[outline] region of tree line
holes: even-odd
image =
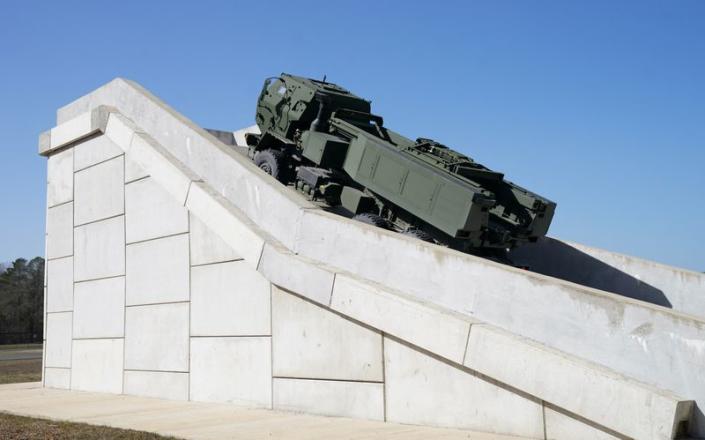
[[[41,341],[43,336],[44,271],[45,263],[44,258],[36,257],[29,261],[22,257],[9,264],[0,264],[0,344],[11,344]]]

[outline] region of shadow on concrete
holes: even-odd
[[[529,270],[534,272],[617,294],[631,298],[670,308],[672,305],[662,290],[656,288],[565,243],[548,237],[544,237],[535,243],[525,245],[511,251],[509,257],[515,265],[528,266]]]

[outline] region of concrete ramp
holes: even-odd
[[[320,210],[257,169],[250,161],[131,81],[117,79],[58,111],[58,126],[40,137],[40,153],[48,157],[46,350],[44,384],[53,387],[198,401],[227,402],[248,406],[423,425],[449,427],[539,439],[664,439],[705,434],[705,420],[697,404],[705,405],[705,322],[698,316],[540,274],[515,269],[364,225]]]

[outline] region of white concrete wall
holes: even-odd
[[[705,364],[705,352],[697,341],[705,340],[705,320],[661,307],[651,307],[641,302],[537,274],[509,268],[481,259],[415,241],[389,232],[377,230],[318,210],[255,169],[251,163],[133,82],[117,79],[59,110],[57,122],[79,125],[81,115],[104,105],[117,107],[126,116],[135,121],[187,169],[203,177],[208,187],[228,201],[262,231],[280,242],[285,249],[318,264],[324,264],[339,272],[347,272],[497,326],[588,360],[596,362],[634,378],[699,400],[701,406],[705,406],[705,370],[693,370],[692,365]],[[696,421],[698,435],[705,436],[705,416],[701,412]],[[296,282],[296,276],[280,274],[280,282]],[[67,136],[63,135],[53,145],[59,147]]]
[[[301,213],[306,223],[316,219],[337,224],[335,233],[315,237],[301,230],[301,247],[318,259],[297,256],[267,233],[290,234],[277,229],[277,219],[262,220],[279,201],[285,207],[297,200],[275,186],[246,183],[239,191],[257,202],[243,211],[256,211],[255,223],[231,203],[229,187],[219,186],[220,195],[159,144],[131,126],[130,120],[108,117],[106,134],[77,143],[80,147],[95,141],[98,149],[106,152],[105,137],[115,140],[126,156],[95,153],[103,162],[82,164],[76,190],[82,197],[49,207],[47,247],[55,240],[55,259],[74,257],[73,309],[48,313],[45,385],[67,383],[59,370],[71,368],[69,387],[88,389],[98,386],[133,394],[218,401],[309,412],[474,428],[487,431],[534,436],[549,426],[535,417],[536,408],[561,408],[555,426],[584,425],[582,417],[590,416],[593,423],[638,438],[643,431],[595,411],[604,401],[586,407],[571,401],[569,395],[521,382],[521,372],[493,378],[494,371],[480,372],[481,365],[467,363],[474,319],[467,317],[474,310],[508,313],[506,319],[529,318],[507,300],[519,298],[513,290],[523,288],[540,298],[572,296],[574,301],[565,305],[580,320],[582,298],[545,278],[538,286],[525,282],[526,274],[455,253],[439,255],[437,249],[310,210]],[[115,337],[116,321],[107,319],[104,328],[82,317],[75,304],[90,304],[91,283],[124,279],[124,332]],[[672,424],[688,414],[689,405],[679,397],[624,379],[624,390],[642,390],[659,408],[644,438],[671,438]],[[483,303],[482,288],[493,287],[488,281],[477,287],[467,284],[464,277],[509,284],[496,304]],[[105,306],[110,317],[117,314],[118,287],[99,289],[113,301]],[[498,407],[505,405],[521,415],[511,422],[498,423]],[[602,300],[598,308],[621,303],[605,294],[586,291],[591,301]],[[669,317],[661,311],[627,303],[630,313],[652,312],[662,321]],[[221,162],[198,165],[216,174],[232,161],[227,154]],[[418,402],[420,389],[438,390],[425,407]],[[146,211],[154,205],[170,217],[162,222]],[[110,194],[106,199],[77,186],[89,184]],[[96,339],[76,338],[73,329],[103,335]],[[400,255],[382,261],[376,250],[392,249]],[[79,205],[81,224],[73,225],[73,204]],[[435,277],[455,271],[460,273],[440,284]],[[501,360],[508,363],[524,360],[507,352]],[[546,331],[545,322],[534,322],[525,328]],[[645,402],[627,400],[640,415]],[[242,179],[248,179],[248,165],[239,164]],[[358,241],[356,249],[344,234],[349,231]],[[600,383],[620,376],[613,371],[609,371]],[[586,371],[603,371],[591,363],[583,364]],[[539,380],[544,371],[534,367],[532,378]],[[393,265],[403,256],[412,266]],[[385,281],[377,288],[364,277]],[[459,399],[458,390],[465,390],[469,400]],[[100,367],[102,376],[95,376],[91,366]],[[101,167],[103,174],[91,173],[92,167]],[[332,250],[347,250],[343,259]],[[553,356],[568,356],[544,347]],[[100,206],[86,209],[91,200]],[[511,339],[522,348],[527,342]],[[413,268],[423,262],[425,271]],[[373,258],[362,258],[361,249]],[[476,414],[469,420],[460,414]]]

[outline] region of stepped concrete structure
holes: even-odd
[[[117,79],[58,110],[57,125],[40,137],[40,153],[48,158],[46,317],[43,383],[45,387],[206,402],[334,416],[468,430],[535,439],[640,439],[705,438],[705,275],[549,238],[515,252],[514,259],[528,263],[533,271],[517,269],[362,224],[321,210],[259,170],[229,142],[241,140],[243,131],[218,135],[197,126],[132,81]]]

